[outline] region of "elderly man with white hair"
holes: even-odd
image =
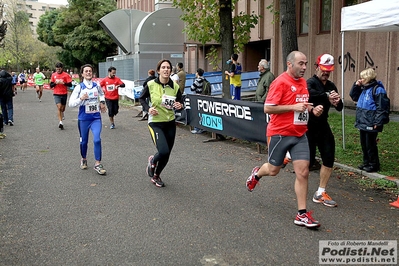
[[[255,94],[255,101],[264,103],[268,92],[269,91],[269,87],[271,83],[275,78],[275,77],[271,71],[270,73],[270,69],[268,61],[265,59],[263,59],[259,62],[258,67],[258,71],[260,72],[260,76],[258,81],[257,88]]]

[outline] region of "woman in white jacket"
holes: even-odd
[[[106,171],[101,163],[102,150],[101,145],[101,132],[102,128],[101,113],[106,112],[106,109],[104,93],[101,87],[96,83],[92,81],[93,69],[92,65],[86,64],[81,67],[82,82],[75,87],[69,100],[69,107],[75,107],[79,106],[78,121],[78,126],[80,137],[80,146],[81,160],[80,167],[82,170],[87,169],[87,157],[86,159],[88,145],[89,131],[91,130],[93,135],[94,151],[95,162],[94,169],[98,174],[102,175],[106,174]]]

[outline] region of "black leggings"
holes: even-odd
[[[174,120],[167,122],[152,122],[148,124],[152,139],[158,151],[154,156],[153,162],[156,166],[155,170],[155,174],[159,176],[164,168],[165,168],[168,162],[174,144],[176,132],[176,125]]]
[[[360,131],[360,141],[362,149],[363,155],[363,164],[370,165],[379,168],[380,166],[379,157],[378,153],[377,140],[378,132],[372,132],[361,130]]]
[[[332,168],[334,164],[335,154],[335,140],[330,127],[328,123],[317,123],[319,124],[308,125],[308,129],[307,134],[309,144],[310,156],[310,167],[315,163],[316,150],[316,146],[318,148],[322,161],[323,165],[327,167]]]

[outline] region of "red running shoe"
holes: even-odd
[[[252,170],[252,171],[250,176],[247,178],[246,182],[246,186],[248,190],[248,191],[252,192],[257,184],[258,182],[258,180],[256,180],[255,176],[259,170],[261,168],[257,166]]]
[[[302,215],[298,214],[297,215],[294,221],[295,224],[297,225],[304,226],[310,228],[315,227],[319,227],[320,225],[320,223],[312,217],[312,212],[310,211],[303,214]]]

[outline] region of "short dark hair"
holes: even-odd
[[[182,62],[178,62],[177,65],[181,70],[183,67],[183,63]]]
[[[80,81],[83,82],[83,76],[82,76],[84,68],[89,67],[90,67],[92,71],[94,70],[92,65],[90,64],[86,64],[82,66],[81,65],[80,72],[81,75],[80,76]]]
[[[56,68],[63,68],[63,64],[61,62],[57,62],[55,65]]]
[[[112,66],[111,65],[108,69],[108,72],[110,72],[114,70],[116,71],[116,68]]]
[[[93,66],[90,64],[86,64],[82,66],[81,65],[80,73],[82,74],[83,73],[83,69],[87,67],[90,67],[92,70],[93,72]]]
[[[160,60],[157,64],[156,70],[159,71],[162,63],[166,62],[169,63],[171,71],[172,69],[172,64],[169,60],[165,59],[161,59],[163,60]]]
[[[197,72],[199,76],[203,76],[204,72],[204,70],[200,68],[199,69],[198,67]]]
[[[238,57],[238,54],[232,54],[231,57],[234,61],[237,61]]]

